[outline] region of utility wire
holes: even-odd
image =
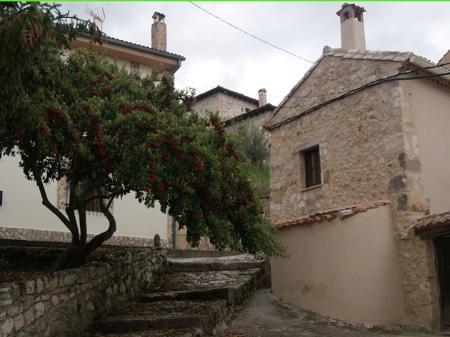
[[[342,99],[374,86],[387,82],[405,80],[425,79],[438,77],[450,75],[450,71],[438,74],[426,75],[422,76],[404,77],[397,78],[399,76],[406,75],[426,69],[441,67],[447,63],[438,65],[427,67],[416,70],[412,70],[405,72],[401,73],[401,72],[367,83],[328,100],[320,103],[300,113],[290,117],[269,127],[271,129],[278,127],[282,125],[290,122],[300,117],[310,113],[322,107]],[[284,108],[295,108],[300,105],[289,107]],[[274,117],[272,115],[271,119]]]
[[[192,1],[189,1],[190,3],[204,12],[220,21],[237,30],[263,43],[281,51],[297,58],[306,62],[313,63],[315,62],[300,56],[283,48],[276,45],[253,34],[248,32],[241,28],[225,20],[204,8]]]
[[[364,86],[373,82],[383,81],[384,80],[414,73],[418,73],[420,71],[436,68],[442,68],[446,65],[450,65],[450,62],[444,63],[437,65],[430,66],[417,69],[411,69],[404,72],[400,71],[394,74],[381,78],[375,80],[367,83],[362,86]],[[329,92],[325,94],[313,95],[296,95],[295,93],[284,95],[284,99],[292,97],[297,98],[315,98],[331,96],[346,94],[350,90],[341,91]],[[296,108],[300,104],[292,106],[282,106],[285,108]],[[446,72],[449,70],[444,68]]]

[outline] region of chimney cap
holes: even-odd
[[[355,11],[362,12],[366,12],[366,10],[364,8],[353,3],[345,3],[341,6],[343,7],[337,12],[335,13],[339,16],[345,12],[349,11],[353,9]]]
[[[264,88],[262,88],[257,91],[260,93],[268,91]]]
[[[165,15],[162,13],[155,11],[152,17],[154,20],[155,21],[160,21],[164,22]]]

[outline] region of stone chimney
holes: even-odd
[[[263,88],[258,90],[259,99],[259,103],[258,106],[261,107],[267,104],[267,92],[265,88]]]
[[[346,49],[366,49],[365,39],[364,24],[363,12],[365,12],[365,8],[352,4],[344,3],[341,9],[336,14],[340,17],[341,33],[341,48]]]
[[[153,19],[153,23],[151,29],[151,47],[158,50],[167,51],[167,36],[166,25],[164,21],[165,15],[159,12],[155,12],[152,17]]]

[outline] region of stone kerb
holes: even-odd
[[[94,318],[104,313],[113,307],[133,299],[149,286],[153,279],[154,273],[159,270],[166,258],[166,250],[149,248],[126,252],[113,258],[108,262],[95,262],[89,265],[78,268],[43,275],[26,281],[0,284],[0,337],[27,337],[31,336],[48,337],[82,337]]]

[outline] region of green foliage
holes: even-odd
[[[270,151],[270,147],[267,135],[259,128],[253,125],[243,122],[245,123],[237,123],[228,128],[230,132],[236,139],[245,157],[249,162],[248,173],[253,183],[255,184],[258,194],[263,197],[267,197],[269,195],[270,173],[268,162]]]
[[[39,4],[28,4],[12,9],[5,5],[1,7],[0,39],[5,42],[0,50],[0,62],[5,72],[2,79],[0,118],[0,155],[19,155],[25,175],[36,182],[41,192],[43,202],[71,231],[77,257],[82,253],[86,257],[113,234],[116,228],[115,220],[109,208],[113,199],[133,192],[139,201],[152,208],[157,202],[183,226],[187,227],[188,240],[195,245],[202,236],[208,236],[216,247],[273,255],[282,254],[282,248],[272,239],[272,228],[269,222],[261,216],[261,208],[234,140],[225,133],[220,120],[216,115],[207,120],[189,111],[193,97],[190,92],[175,90],[172,77],[166,73],[155,72],[151,76],[140,78],[88,51],[78,50],[65,57],[61,57],[61,48],[68,45],[72,33],[85,32],[88,26],[60,18],[55,8]],[[110,224],[107,230],[86,243],[86,204],[97,199]],[[66,177],[71,187],[70,200],[64,214],[47,200],[44,184]],[[21,44],[23,29],[39,24],[39,32],[28,45]],[[60,266],[72,266],[82,263],[70,256],[61,262]],[[11,22],[20,22],[19,28]]]
[[[270,150],[269,142],[267,136],[264,131],[257,127],[253,125],[249,125],[245,124],[241,125],[237,124],[232,128],[239,138],[242,145],[242,148],[246,156],[251,162],[253,166],[257,167],[266,166],[269,158]]]

